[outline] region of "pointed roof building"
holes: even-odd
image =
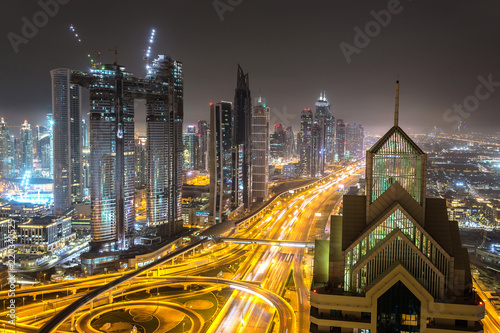
[[[461,330],[465,327],[469,332],[480,332],[482,328],[479,322],[484,317],[484,307],[473,291],[467,250],[462,248],[457,222],[448,220],[445,200],[425,197],[427,156],[399,126],[399,81],[396,87],[396,101],[393,127],[367,152],[366,171],[366,192],[364,196],[348,195],[343,196],[343,216],[331,216],[331,239],[327,241],[316,241],[313,288],[311,296],[311,332],[352,332],[353,328],[366,332],[433,332],[437,329]]]

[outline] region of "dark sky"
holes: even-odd
[[[16,55],[8,38],[10,32],[22,36],[23,16],[31,22],[41,8],[37,1],[0,0],[1,16],[0,113],[11,126],[18,126],[25,119],[34,124],[42,123],[47,107],[51,102],[50,69],[64,67],[85,70],[89,67],[85,52],[71,35],[69,25],[74,24],[88,50],[102,51],[102,62],[113,62],[113,54],[106,50],[119,46],[118,62],[137,76],[145,75],[143,56],[150,30],[153,26],[158,32],[152,54],[165,53],[184,63],[185,96],[185,125],[208,117],[208,102],[233,99],[238,62],[249,73],[252,92],[255,97],[261,89],[272,111],[272,120],[298,125],[298,116],[303,108],[313,108],[321,90],[325,90],[335,117],[365,125],[368,132],[391,126],[394,106],[394,84],[398,75],[401,82],[400,107],[400,124],[409,131],[436,126],[449,129],[458,118],[466,121],[468,128],[477,131],[499,131],[500,79],[500,2],[496,0],[402,0],[392,13],[388,25],[370,24],[374,19],[372,14],[393,5],[396,1],[334,0],[218,0],[214,3],[235,4],[220,20],[212,0],[114,1],[72,0],[60,7],[58,13],[51,17],[26,44],[20,44]],[[367,24],[373,29],[368,45],[361,45],[348,64],[340,46],[342,42],[355,46],[355,26],[364,31]],[[465,102],[468,108],[460,113],[446,110]],[[487,88],[479,81],[480,76],[495,82]]]

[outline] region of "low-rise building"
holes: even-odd
[[[33,217],[26,222],[18,225],[18,239],[19,247],[27,251],[34,252],[41,252],[54,251],[65,246],[66,242],[76,238],[76,234],[72,232],[71,225],[71,217],[67,216],[61,216],[63,217],[48,215],[50,216],[38,217]]]

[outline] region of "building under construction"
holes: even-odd
[[[90,97],[90,157],[91,179],[90,190],[92,217],[91,223],[92,243],[92,250],[116,250],[128,248],[135,221],[134,190],[135,175],[134,164],[134,99],[142,99],[146,101],[147,143],[147,214],[149,227],[156,227],[158,235],[167,236],[175,233],[182,224],[181,215],[182,155],[183,77],[182,64],[164,55],[159,55],[148,68],[147,78],[137,78],[116,63],[112,64],[96,65],[88,72],[71,71],[71,83],[89,89]]]

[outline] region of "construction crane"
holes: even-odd
[[[77,32],[76,29],[72,23],[70,26],[70,30],[74,36],[77,40],[81,47],[82,47],[91,63],[92,67],[94,68],[99,64],[97,63],[96,63],[92,57],[90,52],[87,49],[82,41],[81,37],[80,36]],[[96,52],[98,53],[98,57],[100,57],[100,52]]]
[[[151,31],[149,39],[147,45],[146,49],[144,50],[145,52],[145,56],[143,57],[143,61],[144,59],[146,63],[146,70],[147,74],[150,74],[151,72],[151,68],[149,64],[151,55],[152,46],[154,42],[155,34],[155,30],[154,27]]]
[[[116,45],[114,49],[108,49],[108,51],[109,51],[113,53],[114,53],[114,64],[117,65],[117,63],[118,49]]]

